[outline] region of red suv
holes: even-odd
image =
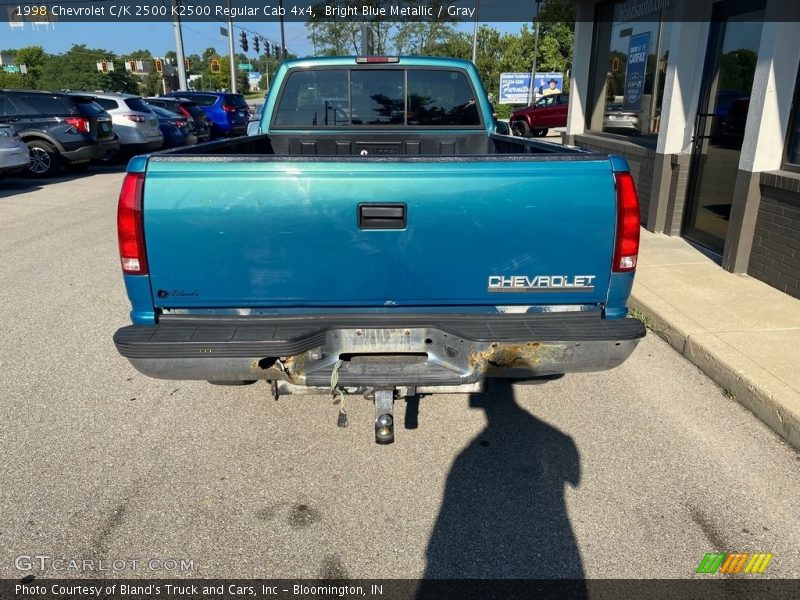
[[[532,105],[515,110],[510,117],[510,127],[513,135],[523,137],[535,136],[539,137],[547,134],[549,128],[556,127],[566,127],[567,120],[569,93],[560,93],[543,96]]]

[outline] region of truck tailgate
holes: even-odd
[[[549,157],[494,160],[427,157],[420,159],[256,159],[151,157],[144,189],[144,229],[153,296],[157,308],[384,307],[567,304],[605,303],[611,268],[616,220],[614,180],[608,160],[560,160]]]

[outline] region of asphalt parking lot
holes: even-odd
[[[800,577],[800,456],[655,335],[649,335],[621,368],[605,373],[576,375],[532,386],[495,385],[482,396],[450,395],[398,403],[399,428],[395,445],[382,447],[373,444],[373,407],[361,398],[348,399],[349,429],[335,427],[337,410],[326,397],[290,397],[273,402],[265,385],[218,387],[201,382],[158,381],[141,376],[115,351],[111,335],[128,321],[128,306],[118,265],[115,214],[122,169],[105,168],[45,182],[11,178],[0,182],[0,531],[0,578],[73,574],[22,568],[18,557],[38,555],[83,560],[128,561],[115,576],[391,578],[691,577],[707,551],[774,553],[765,577]]]

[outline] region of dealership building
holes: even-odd
[[[651,231],[684,237],[717,259],[723,269],[748,274],[800,299],[800,110],[799,68],[800,64],[800,1],[787,0],[575,0],[577,8],[569,112],[565,143],[626,157],[636,180],[640,198],[642,225]]]

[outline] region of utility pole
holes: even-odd
[[[228,8],[228,35],[229,57],[230,67],[231,89],[231,93],[237,93],[236,74],[236,68],[234,50],[233,30],[232,9],[232,0],[227,0]]]
[[[539,28],[540,24],[539,19],[539,8],[542,0],[535,0],[536,4],[535,40],[534,43],[534,56],[532,66],[529,99],[529,105],[534,103],[535,99],[535,77],[537,65]]]
[[[476,8],[474,25],[473,30],[473,38],[472,57],[472,61],[476,66],[477,56],[478,34],[478,22],[479,4],[479,0],[476,0]]]
[[[177,65],[179,81],[179,86],[180,90],[187,90],[188,88],[185,65],[185,60],[184,47],[182,35],[182,30],[180,21],[180,17],[177,13],[173,22],[173,28],[175,37],[177,60]],[[173,0],[174,6],[180,6],[180,0]]]
[[[282,0],[279,0],[280,16],[280,23],[281,45],[280,56],[281,60],[285,60],[287,58],[286,53],[285,33],[284,28],[283,5]]]

